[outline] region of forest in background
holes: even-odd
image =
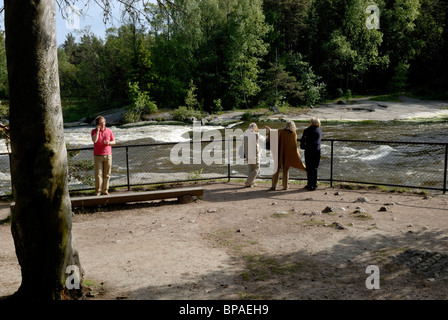
[[[66,108],[77,117],[92,115],[104,110],[124,107],[128,110],[126,122],[138,121],[142,114],[162,109],[177,110],[186,114],[190,112],[217,112],[225,110],[280,106],[307,107],[332,98],[352,93],[361,94],[387,93],[396,95],[406,92],[430,99],[448,99],[448,2],[435,0],[395,0],[391,1],[337,0],[174,0],[174,7],[149,5],[145,8],[146,22],[142,23],[132,16],[128,16],[121,26],[108,29],[104,40],[86,29],[68,36],[58,50],[61,94],[63,100],[70,102]],[[4,37],[0,31],[0,99],[8,99],[8,91]],[[367,27],[373,12],[366,9],[373,4],[379,8],[379,29]]]

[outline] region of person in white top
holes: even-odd
[[[266,140],[263,136],[258,133],[258,127],[256,123],[250,123],[248,128],[243,135],[244,156],[247,161],[248,169],[248,175],[245,184],[246,187],[251,187],[255,186],[255,180],[259,173],[260,169],[260,149],[259,142]]]

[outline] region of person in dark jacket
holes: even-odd
[[[318,168],[320,163],[321,153],[321,142],[322,132],[320,128],[322,124],[318,118],[312,118],[310,121],[309,127],[305,129],[302,136],[300,140],[300,148],[305,151],[305,161],[307,173],[307,184],[305,187],[305,189],[312,191],[318,187],[317,179],[318,173]]]

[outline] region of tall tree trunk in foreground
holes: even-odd
[[[67,290],[65,285],[67,277],[66,270],[67,266],[74,265],[83,273],[72,235],[72,213],[68,187],[68,174],[67,155],[64,137],[59,83],[56,35],[56,13],[54,0],[4,0],[7,61],[10,93],[10,127],[12,155],[11,175],[15,200],[15,206],[12,212],[12,232],[18,260],[21,267],[22,283],[14,297],[41,299],[60,299],[75,291]]]

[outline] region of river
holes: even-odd
[[[322,124],[323,138],[328,139],[376,140],[427,142],[448,143],[448,122],[395,122],[368,122],[364,123],[352,122],[345,122],[341,123],[333,122]],[[192,126],[167,125],[148,125],[142,126],[125,128],[121,127],[111,127],[114,133],[118,144],[141,144],[163,142],[179,142],[189,140],[192,129]],[[71,148],[92,146],[90,135],[92,127],[65,128],[65,139]],[[258,122],[260,130],[266,125],[272,128],[281,128],[284,124],[281,122]],[[202,126],[202,130],[221,130],[223,138],[225,135],[225,127],[215,126]],[[246,130],[248,123],[241,123],[230,127],[233,129],[239,129]],[[296,123],[299,136],[306,127],[307,123]],[[4,142],[1,146],[0,152],[5,152]]]

